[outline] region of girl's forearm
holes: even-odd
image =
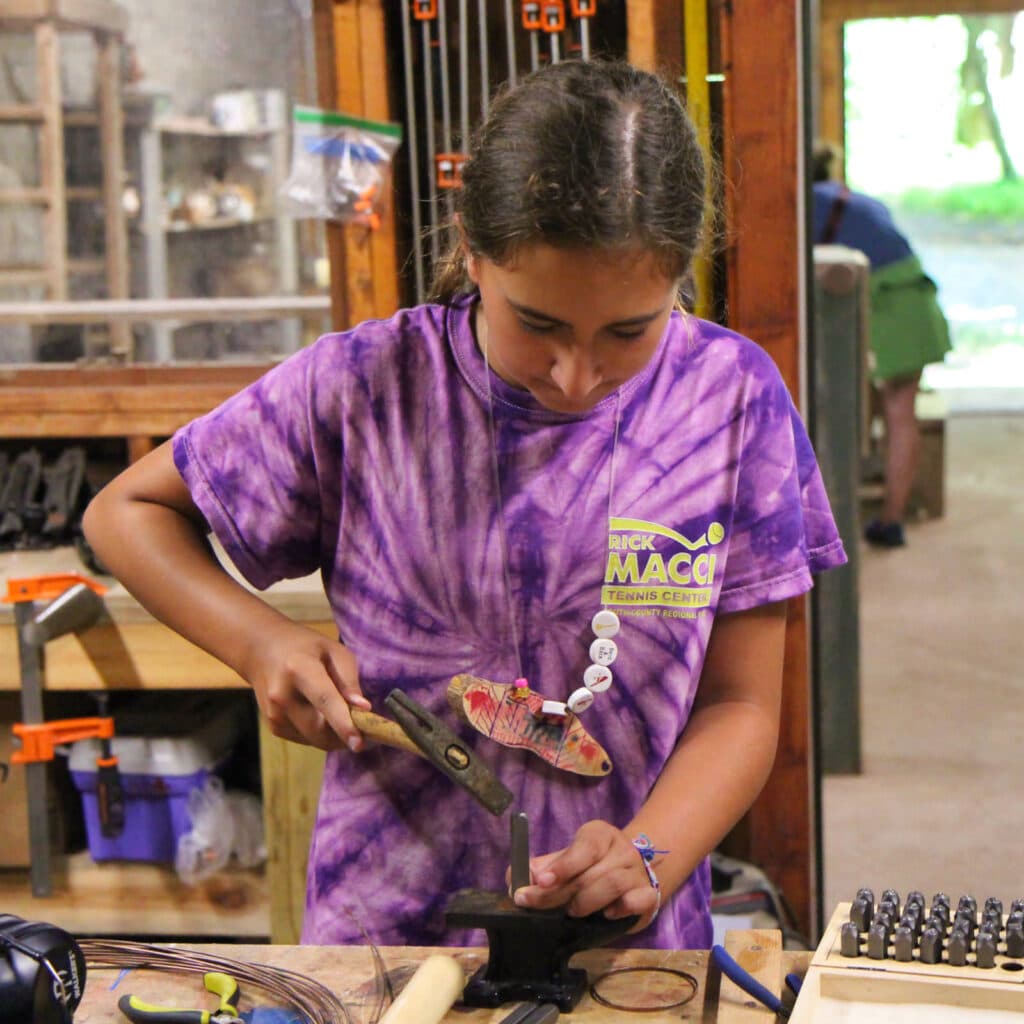
[[[750,807],[765,784],[774,761],[778,734],[778,719],[758,704],[737,701],[710,704],[694,712],[676,749],[665,766],[647,801],[625,829],[633,837],[645,832],[657,848],[669,852],[655,859],[654,864],[665,898],[677,889]]]

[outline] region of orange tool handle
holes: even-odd
[[[414,19],[420,21],[436,20],[438,13],[437,0],[413,0],[412,5]]]
[[[523,28],[528,31],[536,31],[543,29],[543,23],[541,9],[541,3],[534,0],[523,0],[521,7],[521,15]]]
[[[570,0],[570,11],[573,17],[578,19],[595,17],[596,11],[596,0]]]
[[[18,603],[58,597],[71,587],[80,583],[84,584],[101,596],[107,593],[107,588],[94,580],[76,573],[63,573],[59,574],[47,574],[22,578],[8,578],[7,583],[7,595],[1,599],[5,603]]]
[[[565,29],[566,25],[565,7],[564,0],[549,0],[543,3],[543,22],[542,27],[544,31],[551,34],[561,32]]]
[[[66,719],[36,724],[15,723],[12,732],[21,740],[21,749],[12,753],[11,763],[24,764],[53,760],[56,746],[88,738],[111,739],[114,735],[114,718],[93,718]],[[108,758],[116,764],[117,758]]]

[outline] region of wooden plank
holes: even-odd
[[[261,939],[269,935],[269,899],[267,881],[261,870],[234,869],[222,871],[195,886],[187,886],[176,876],[173,867],[139,862],[94,862],[86,851],[56,862],[53,897],[33,898],[27,870],[0,870],[0,904],[5,912],[34,921],[46,921],[79,936],[198,935]]]
[[[0,204],[9,205],[21,204],[34,205],[47,205],[50,201],[50,195],[45,189],[28,187],[26,188],[0,189]]]
[[[281,740],[273,735],[262,716],[260,722],[260,756],[267,837],[268,871],[273,881],[270,893],[270,934],[272,943],[292,944],[299,942],[305,905],[306,875],[312,830],[314,826],[326,753],[317,749]]]
[[[271,296],[242,298],[149,299],[90,300],[55,302],[14,302],[0,304],[0,323],[20,323],[42,325],[55,323],[82,324],[113,321],[142,323],[157,320],[175,320],[186,322],[257,321],[297,315],[324,315],[330,310],[328,297],[312,295],[308,296]]]
[[[48,298],[57,302],[67,298],[67,211],[64,191],[66,174],[62,115],[59,40],[56,28],[52,22],[42,22],[35,26],[39,101],[44,113],[39,142],[40,172],[40,185],[51,196],[44,215],[44,248],[48,270]]]
[[[649,71],[660,74],[671,80],[677,79],[684,73],[684,10],[685,2],[659,3],[654,0],[626,0],[627,56],[630,62]]]
[[[775,361],[797,402],[801,392],[801,313],[798,166],[804,155],[798,123],[798,87],[795,61],[785,61],[766,79],[757,68],[758,53],[795,53],[799,45],[794,5],[723,4],[719,26],[724,65],[728,72],[724,96],[723,161],[726,183],[727,261],[727,301],[730,327],[762,345]],[[776,764],[765,788],[745,820],[732,853],[758,864],[781,887],[795,913],[797,927],[809,935],[816,877],[812,791],[806,603],[803,598],[790,601],[779,747]]]
[[[114,366],[97,363],[63,364],[0,365],[0,388],[72,389],[95,388],[135,389],[151,386],[226,389],[238,390],[255,380],[271,367],[265,363],[217,363],[181,363],[166,367],[146,365],[130,366]]]
[[[727,952],[753,977],[776,996],[781,995],[782,965],[783,961],[781,935],[777,930],[754,930],[727,931],[724,945]],[[776,1021],[775,1013],[754,1000],[729,979],[723,976],[719,990],[717,1024],[754,1024]]]
[[[819,138],[845,145],[845,95],[843,41],[843,24],[840,19],[830,16],[821,18],[817,43],[818,58],[817,77],[818,92],[816,110],[816,133]]]
[[[0,22],[33,22],[52,19],[63,27],[94,29],[123,34],[127,30],[129,18],[123,7],[111,0],[0,0]]]
[[[44,117],[44,112],[40,106],[28,104],[5,104],[0,106],[0,123],[28,123],[41,122]]]

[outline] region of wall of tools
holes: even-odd
[[[486,116],[491,98],[503,83],[515,84],[519,77],[547,63],[604,56],[626,56],[626,0],[413,0],[401,4],[388,35],[400,34],[402,55],[401,101],[405,111],[405,156],[408,162],[407,208],[410,257],[405,269],[410,302],[423,303],[429,291],[432,269],[447,247],[447,229],[452,215],[452,192],[460,185],[460,174],[474,126]]]

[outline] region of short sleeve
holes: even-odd
[[[296,354],[215,409],[179,430],[173,438],[173,453],[176,466],[200,511],[240,573],[255,587],[263,589],[280,579],[309,575],[321,566],[323,452],[331,451],[329,419],[317,406],[315,383],[324,340]]]
[[[749,395],[744,414],[730,546],[717,611],[735,612],[796,596],[810,589],[814,573],[843,564],[847,559],[833,518],[816,458],[802,421],[780,376],[772,363],[772,373],[760,377],[760,385]]]

